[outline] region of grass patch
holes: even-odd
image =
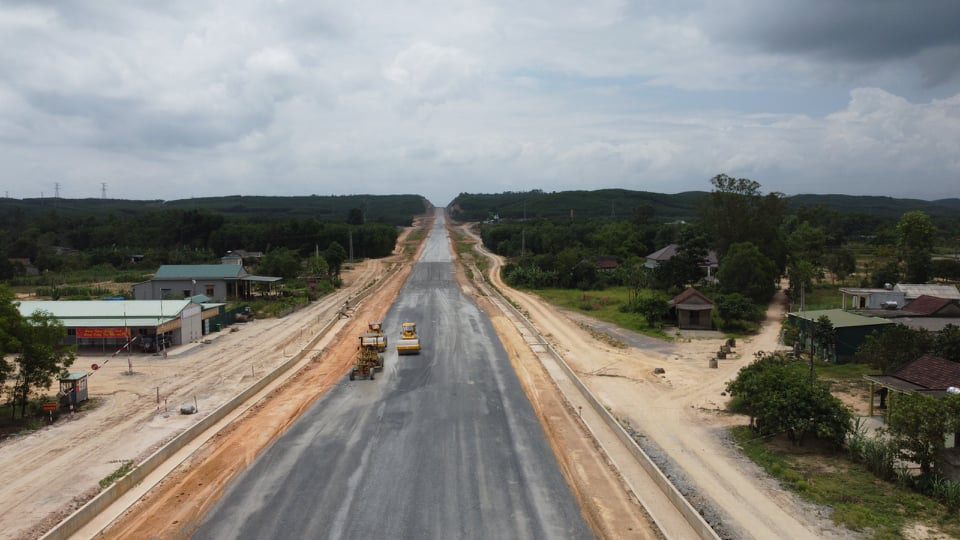
[[[814,369],[818,378],[822,379],[829,382],[859,382],[863,381],[863,376],[872,373],[876,373],[877,369],[867,364],[845,363],[837,364],[817,360],[814,364]]]
[[[251,310],[256,318],[272,318],[284,315],[290,310],[298,306],[309,303],[309,299],[305,296],[287,296],[283,297],[275,297],[245,300],[241,304],[249,306]]]
[[[129,473],[134,468],[134,461],[130,460],[124,460],[120,467],[112,473],[99,481],[99,485],[101,489],[105,489],[118,480]]]
[[[805,292],[805,303],[804,310],[840,309],[842,305],[842,294],[839,290],[839,286],[831,284],[818,284],[813,286],[811,290]]]
[[[862,465],[851,462],[844,453],[819,452],[804,448],[782,447],[759,438],[746,426],[738,426],[730,429],[731,436],[746,456],[763,468],[773,477],[808,501],[833,508],[832,518],[835,523],[865,534],[868,538],[883,539],[903,538],[904,527],[920,523],[953,537],[960,537],[960,515],[951,512],[940,502],[889,482],[878,479]]]
[[[629,301],[630,289],[626,287],[612,287],[601,291],[586,291],[566,289],[532,289],[528,291],[534,293],[548,302],[568,309],[589,315],[596,318],[636,332],[655,337],[669,339],[667,335],[663,330],[649,326],[645,318],[641,314],[629,312],[620,312],[619,307]]]

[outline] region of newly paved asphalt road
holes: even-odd
[[[384,371],[373,380],[340,381],[232,483],[198,529],[195,538],[403,538],[583,538],[592,536],[562,475],[533,410],[488,319],[457,287],[443,217],[440,213],[421,258],[383,324],[390,341]],[[423,349],[420,355],[397,357],[394,346],[402,321],[417,321]]]

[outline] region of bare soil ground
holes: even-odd
[[[490,275],[492,283],[520,306],[551,344],[578,373],[584,382],[624,425],[662,451],[671,465],[679,469],[674,482],[693,484],[677,488],[686,494],[692,492],[703,498],[718,512],[724,535],[739,538],[850,538],[854,533],[834,526],[827,516],[827,511],[805,503],[782,489],[759,469],[739,455],[726,436],[726,427],[746,420],[724,412],[728,398],[722,395],[726,383],[743,366],[751,361],[755,352],[776,350],[784,305],[777,301],[772,304],[759,334],[739,342],[734,354],[714,369],[708,368],[708,361],[723,342],[719,338],[676,342],[672,348],[616,348],[593,336],[560,310],[532,294],[510,288],[500,278],[501,257],[492,256]],[[661,376],[652,371],[658,367],[666,370]]]
[[[212,344],[187,346],[182,356],[173,348],[166,359],[151,355],[133,354],[133,375],[128,375],[126,356],[113,358],[89,378],[90,397],[101,400],[100,407],[36,432],[2,441],[0,452],[0,536],[12,538],[36,538],[96,494],[99,480],[115,471],[125,459],[139,461],[287,359],[311,340],[316,330],[337,314],[344,302],[369,285],[382,279],[388,268],[410,260],[409,246],[404,241],[409,229],[398,240],[399,249],[392,258],[364,261],[345,271],[343,288],[284,318],[261,320],[237,326],[240,331],[211,334]],[[322,361],[295,375],[291,388],[304,384],[310,391],[292,390],[301,400],[291,400],[286,409],[273,408],[255,413],[259,423],[245,433],[251,445],[217,447],[219,453],[237,458],[237,467],[254,456],[260,444],[267,444],[295,415],[297,408],[302,408],[344,374],[352,357],[353,337],[360,331],[351,326],[365,325],[369,318],[379,316],[389,302],[367,302],[366,306],[378,306],[358,313],[343,335],[351,338],[330,347]],[[395,274],[378,294],[389,300],[403,279]],[[180,403],[192,402],[196,397],[200,415],[184,416],[177,414]],[[104,364],[104,357],[79,357],[75,365],[79,367],[91,362]],[[166,399],[169,411],[164,411],[162,400]],[[161,399],[159,407],[156,398],[158,386]]]

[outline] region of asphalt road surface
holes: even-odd
[[[560,470],[535,414],[487,317],[457,287],[443,216],[439,213],[423,254],[383,324],[388,340],[385,369],[373,380],[340,381],[232,483],[198,529],[195,538],[404,538],[584,538],[593,537]],[[395,344],[402,321],[416,321],[422,344],[421,355],[396,356]]]

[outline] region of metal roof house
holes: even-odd
[[[960,300],[960,292],[955,285],[914,284],[897,284],[894,288],[894,290],[903,292],[907,301],[916,299],[923,295],[947,299]]]
[[[152,279],[133,286],[133,295],[138,300],[155,300],[163,298],[178,297],[188,298],[200,294],[205,295],[215,302],[221,302],[231,299],[250,297],[252,283],[273,283],[281,280],[281,277],[257,276],[248,274],[240,264],[211,264],[209,265],[162,265]]]
[[[816,343],[813,342],[814,327],[820,317],[825,316],[830,320],[834,328],[835,342],[833,353],[833,362],[839,358],[853,356],[868,335],[875,331],[883,331],[886,327],[895,323],[888,319],[858,315],[841,309],[820,310],[792,312],[788,314],[788,322],[799,329],[799,342],[802,349],[815,354],[818,352]]]
[[[20,301],[18,308],[22,316],[29,316],[38,311],[49,312],[67,328],[67,343],[82,347],[90,347],[104,351],[115,349],[148,337],[154,339],[159,335],[166,336],[173,346],[199,339],[203,334],[203,306],[188,300],[137,300],[111,301],[94,300],[90,301]]]
[[[663,248],[652,253],[646,256],[645,267],[653,269],[663,262],[671,259],[677,254],[679,247],[677,244],[669,244]],[[718,270],[718,258],[717,253],[713,250],[708,250],[706,258],[699,266],[706,271],[708,278]]]
[[[905,292],[889,288],[875,288],[841,287],[840,290],[842,294],[842,309],[881,309],[889,308],[896,309],[902,308],[906,303]],[[848,308],[847,301],[849,295],[851,298],[851,304]]]

